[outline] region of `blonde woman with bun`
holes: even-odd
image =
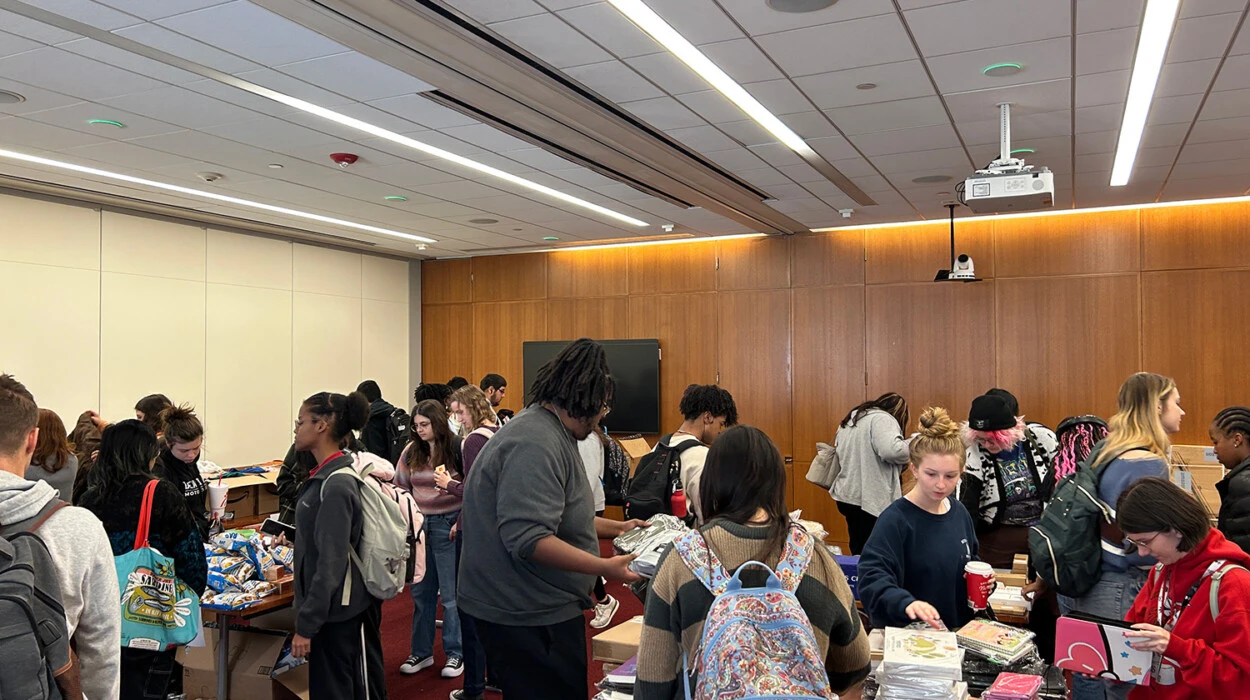
[[[860,596],[874,628],[902,627],[920,619],[936,628],[956,629],[970,620],[974,613],[967,603],[964,566],[979,556],[973,520],[964,506],[954,496],[964,468],[966,450],[958,426],[944,408],[926,408],[920,418],[920,432],[909,443],[910,468],[916,482],[909,492],[883,510],[865,546],[859,564]]]

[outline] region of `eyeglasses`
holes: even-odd
[[[601,411],[601,417],[605,417],[610,414],[612,409],[608,404],[603,404]]]
[[[1144,548],[1148,549],[1151,543],[1163,533],[1156,533],[1156,534],[1147,539],[1140,541],[1125,536],[1125,540],[1135,547]]]

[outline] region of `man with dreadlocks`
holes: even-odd
[[[1229,472],[1216,486],[1221,498],[1218,520],[1218,529],[1230,540],[1250,553],[1250,408],[1242,406],[1231,406],[1219,412],[1208,429],[1217,458]]]
[[[624,523],[596,517],[594,500],[576,444],[593,432],[611,405],[614,386],[601,344],[581,338],[566,347],[537,373],[524,410],[506,424],[481,450],[464,486],[462,559],[458,583],[458,603],[474,620],[491,668],[497,671],[505,698],[541,698],[545,700],[584,700],[588,695],[584,610],[592,608],[591,589],[597,576],[628,582],[640,578],[628,570],[632,555],[600,559],[598,538],[612,538],[641,524],[636,521]]]

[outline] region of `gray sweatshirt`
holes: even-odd
[[[56,492],[56,498],[67,502],[71,501],[73,486],[79,468],[77,456],[71,454],[68,458],[66,465],[54,472],[46,470],[43,466],[33,463],[25,469],[25,479],[32,481],[46,481]]]
[[[878,409],[870,409],[855,416],[854,424],[849,427],[839,427],[836,434],[835,447],[841,468],[830,492],[836,501],[858,506],[870,515],[879,516],[882,511],[901,495],[900,472],[909,463],[909,448],[898,423],[889,413]]]
[[[117,700],[120,692],[120,591],[110,541],[100,521],[88,510],[76,507],[66,507],[53,514],[36,533],[46,545],[57,568],[68,628],[80,661],[83,691],[86,700]],[[0,471],[0,523],[14,523],[34,517],[57,493],[52,487],[41,481],[33,482],[5,471]]]
[[[591,554],[599,555],[593,496],[573,437],[553,413],[537,405],[521,412],[488,441],[478,456],[465,482],[462,517],[465,522],[457,601],[468,614],[492,623],[519,626],[542,626],[568,621],[590,608],[594,576],[552,568],[531,559],[537,543],[550,535]]]

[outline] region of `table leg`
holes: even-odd
[[[227,616],[218,614],[219,640],[217,671],[217,700],[228,700],[229,692],[228,687],[229,681],[228,662],[229,654],[228,650],[231,619]]]

